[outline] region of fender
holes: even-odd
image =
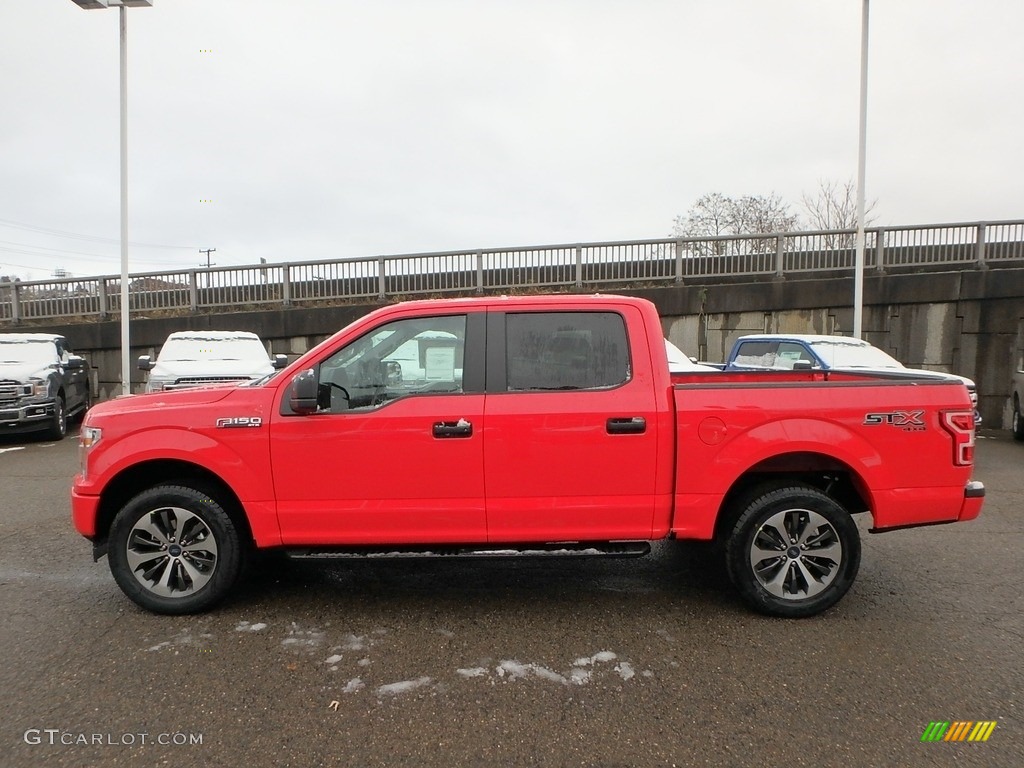
[[[702,429],[681,423],[677,431],[680,460],[677,467],[676,488],[688,488],[687,492],[677,494],[673,529],[680,538],[710,539],[725,496],[743,476],[767,460],[788,454],[813,453],[828,457],[849,467],[870,508],[876,507],[875,491],[893,488],[893,471],[883,461],[878,449],[860,435],[839,423],[808,418],[777,419],[746,430],[724,426],[724,436],[719,444],[709,445],[700,435]],[[711,470],[699,476],[688,476],[688,459]]]
[[[83,484],[82,491],[88,489],[99,495],[120,474],[142,463],[159,460],[173,460],[199,466],[213,473],[231,488],[245,508],[254,537],[262,543],[280,542],[280,534],[276,504],[269,465],[269,441],[265,430],[232,430],[234,441],[230,446],[215,439],[208,434],[181,427],[162,427],[148,429],[124,435],[106,446],[107,450],[97,450],[92,458],[91,475],[96,481],[92,488]],[[238,440],[242,431],[252,433],[249,439]]]

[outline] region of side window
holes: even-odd
[[[533,313],[511,313],[506,316],[506,356],[507,390],[512,391],[535,390],[578,390],[608,388],[622,384],[630,379],[629,351],[624,320],[619,314],[611,312],[563,312],[555,313],[537,312]]]
[[[749,341],[741,344],[734,359],[736,365],[745,367],[768,368],[775,368],[779,343],[774,341]]]
[[[55,341],[57,359],[62,363],[67,363],[69,357],[70,351],[67,347],[66,342],[59,339]]]
[[[813,363],[812,359],[809,354],[802,345],[791,342],[781,342],[779,345],[775,367],[781,369],[792,370],[797,362]]]
[[[320,364],[318,374],[318,407],[321,412],[365,411],[380,407],[398,398],[414,395],[462,392],[463,358],[466,333],[466,316],[454,316],[409,318],[379,326],[346,346]]]

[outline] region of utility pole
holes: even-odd
[[[199,249],[200,253],[206,253],[206,263],[205,265],[207,269],[216,264],[211,262],[210,258],[210,254],[216,251],[216,249]],[[200,266],[204,266],[201,263]]]

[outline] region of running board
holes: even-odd
[[[626,541],[616,542],[580,543],[576,542],[528,544],[493,546],[445,546],[402,548],[397,546],[387,548],[367,547],[336,549],[318,548],[286,549],[286,553],[290,558],[298,560],[358,560],[381,559],[456,559],[542,557],[639,557],[649,554],[651,547],[648,541]]]

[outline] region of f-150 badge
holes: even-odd
[[[253,427],[258,428],[262,426],[262,417],[224,417],[216,419],[216,428],[246,428]]]

